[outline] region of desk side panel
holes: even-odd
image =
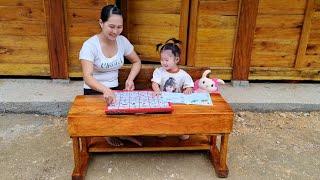
[[[228,133],[232,132],[233,118],[233,113],[229,113],[225,114],[215,114],[217,115],[205,114],[163,115],[156,114],[146,115],[143,114],[127,116],[127,115],[87,117],[68,117],[68,129],[70,136],[123,136],[128,135],[133,136],[144,135],[148,136],[159,135],[199,134],[205,134]]]

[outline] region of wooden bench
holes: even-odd
[[[90,154],[97,152],[123,152],[146,151],[161,151],[184,150],[206,150],[210,152],[210,156],[214,169],[219,177],[228,177],[228,168],[226,163],[227,157],[227,147],[229,134],[231,133],[233,124],[233,112],[228,103],[218,94],[210,96],[214,102],[214,106],[179,105],[173,104],[174,111],[170,114],[149,114],[127,115],[106,115],[104,111],[106,104],[102,96],[88,96],[80,95],[76,97],[69,111],[68,118],[68,132],[73,141],[74,161],[75,166],[72,176],[73,179],[83,179],[87,170]],[[143,142],[143,147],[127,143],[122,147],[113,147],[108,145],[103,137],[107,136],[140,136]],[[191,135],[190,139],[182,141],[177,137],[172,137],[177,135],[187,134]],[[221,137],[220,147],[218,149],[216,142],[217,136]],[[167,135],[171,137],[163,138],[158,138],[157,135]]]

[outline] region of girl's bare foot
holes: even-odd
[[[138,145],[138,146],[142,146],[142,142],[141,142],[135,138],[130,136],[125,136],[123,137],[119,137],[119,139],[123,140],[127,140]]]
[[[186,140],[189,139],[190,136],[188,135],[182,135],[178,137],[182,140]]]
[[[106,140],[108,144],[110,144],[112,146],[117,146],[115,147],[122,146],[123,146],[123,143],[119,138],[115,137],[105,137]]]

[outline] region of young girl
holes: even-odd
[[[152,88],[156,95],[161,94],[161,91],[172,92],[178,92],[176,93],[182,92],[188,94],[192,94],[194,84],[192,79],[190,75],[186,72],[178,67],[177,63],[179,62],[181,52],[178,45],[182,42],[171,37],[171,39],[167,40],[165,44],[158,44],[157,49],[160,53],[160,57],[161,67],[156,69],[153,73],[153,78],[151,79],[152,83]],[[183,135],[178,138],[185,140],[189,138],[189,135]]]

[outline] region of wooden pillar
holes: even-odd
[[[68,66],[67,41],[66,32],[65,17],[65,13],[64,9],[65,5],[63,0],[47,0],[46,6],[47,24],[47,32],[49,56],[50,66],[50,70],[51,78],[58,79],[68,79]]]
[[[312,15],[314,11],[314,0],[308,0],[307,5],[305,10],[304,21],[301,34],[300,37],[299,45],[298,47],[297,54],[295,62],[295,68],[300,68],[307,67],[307,64],[305,59],[305,55],[309,38],[311,26],[311,21]]]
[[[189,23],[189,27],[188,37],[188,41],[187,60],[187,65],[190,66],[194,66],[195,64],[196,43],[197,41],[196,37],[197,37],[198,20],[199,6],[199,0],[193,0],[190,2],[190,6]]]
[[[180,60],[179,64],[184,65],[186,65],[187,46],[188,31],[189,16],[189,0],[183,0],[181,1],[180,18],[179,37],[179,38],[182,42],[182,44]]]
[[[238,25],[238,29],[236,37],[234,53],[233,60],[233,69],[232,80],[244,81],[248,80],[252,48],[253,45],[254,35],[256,25],[256,21],[258,10],[259,0],[240,0],[239,4]]]

